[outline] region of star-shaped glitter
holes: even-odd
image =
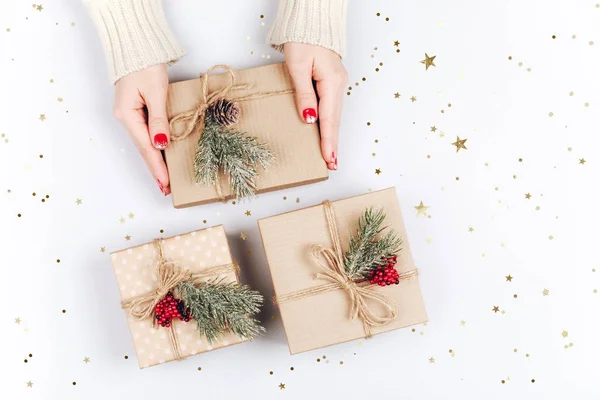
[[[465,320],[461,320],[460,323],[461,326],[465,326],[466,325],[466,321]]]
[[[465,143],[468,139],[461,139],[457,136],[456,142],[450,144],[456,147],[456,152],[459,152],[460,149],[464,149],[467,150]]]
[[[530,193],[526,193],[525,195],[525,199],[530,199],[531,198],[531,194]]]
[[[285,385],[284,383],[280,383],[279,386],[280,390],[281,390],[285,389]]]
[[[394,94],[394,98],[397,99],[401,97],[399,96],[401,96],[399,92],[397,92]]]
[[[429,363],[431,364],[435,363],[435,358],[431,357],[430,359],[429,357]]]
[[[240,236],[242,240],[246,240],[247,238],[247,234],[244,232],[243,231],[240,235]]]
[[[375,169],[375,174],[379,175],[380,173],[381,175],[381,169],[377,168],[379,169]]]
[[[470,232],[474,232],[474,228],[473,227],[469,227],[468,230]]]
[[[81,205],[82,204],[82,200],[78,198],[79,199],[75,199],[77,200],[75,201],[77,205]]]
[[[508,275],[504,278],[506,278],[506,281],[511,282],[512,282],[513,277],[510,275]]]
[[[397,47],[399,46],[400,42],[398,41],[394,41],[394,46]]]
[[[42,4],[40,4],[36,6],[36,10],[38,11],[42,11],[43,9],[43,8]]]
[[[493,312],[496,313],[500,311],[499,307],[498,306],[494,306],[493,308]]]
[[[45,114],[40,114],[39,119],[39,120],[44,121],[46,118]]]
[[[411,102],[415,103],[413,102],[417,101],[417,97],[416,96],[413,96],[410,98]]]
[[[26,383],[27,387],[32,388],[33,386],[33,382],[31,381],[27,381]]]
[[[83,362],[87,364],[91,361],[89,357],[85,357],[83,360]]]
[[[544,297],[545,296],[548,296],[549,294],[549,290],[547,289],[543,289],[542,293]]]
[[[120,217],[119,220],[120,223],[125,223],[126,221],[127,220],[123,217]]]
[[[14,321],[15,324],[19,324],[21,323],[21,319],[19,318],[15,318]]]
[[[247,216],[251,216],[251,211],[250,210],[246,210],[245,215]]]
[[[130,241],[131,240],[131,236],[130,235],[126,235],[125,238],[125,240]]]
[[[568,337],[569,334],[568,331],[564,330],[561,332],[561,336],[564,338]]]
[[[439,134],[440,138],[446,137],[445,136],[445,132],[443,131],[442,130]]]
[[[431,66],[435,67],[434,60],[437,57],[435,56],[429,57],[427,53],[425,53],[425,59],[420,62],[426,66],[426,71]]]
[[[579,164],[583,164],[581,165],[585,164],[586,160],[584,158],[580,158],[582,159],[579,159]]]
[[[107,250],[106,249],[105,247],[101,247],[100,250],[101,253],[103,253]]]
[[[135,218],[135,214],[131,212],[128,214],[129,219],[133,219]]]
[[[430,206],[425,206],[422,201],[421,201],[419,205],[414,207],[417,211],[417,217],[418,215],[422,215],[426,216],[426,212],[429,207]]]
[[[436,132],[437,130],[436,126],[431,126],[430,128],[431,132]]]

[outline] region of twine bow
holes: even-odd
[[[310,251],[313,263],[319,267],[320,271],[315,278],[330,282],[326,284],[309,288],[283,296],[277,297],[276,302],[280,304],[284,302],[291,301],[339,289],[343,289],[348,295],[351,304],[350,319],[361,318],[367,339],[372,336],[372,328],[385,325],[392,321],[398,314],[395,305],[384,295],[376,292],[376,287],[370,285],[366,282],[357,282],[350,279],[345,272],[344,259],[332,204],[326,200],[323,205],[333,249],[327,248],[321,245],[313,245]],[[371,300],[382,305],[385,310],[384,315],[376,315],[366,301]],[[399,279],[407,279],[418,274],[416,270],[400,273]]]
[[[148,293],[136,296],[121,302],[122,308],[127,310],[133,319],[139,321],[145,320],[149,318],[153,318],[153,325],[157,326],[156,320],[153,316],[155,307],[164,297],[181,283],[188,281],[199,282],[206,278],[232,272],[239,274],[239,268],[236,263],[226,264],[206,269],[196,273],[192,273],[178,266],[175,262],[171,261],[166,258],[162,244],[163,239],[154,239],[153,244],[156,251],[158,260],[156,265],[157,287],[155,290]],[[175,359],[179,360],[183,359],[177,336],[173,325],[171,325],[168,331],[171,346]]]

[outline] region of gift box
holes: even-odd
[[[237,274],[237,267],[232,258],[223,226],[209,228],[167,238],[112,253],[111,258],[122,301],[122,306],[125,310],[140,369],[176,359],[181,359],[215,349],[243,342],[247,340],[232,333],[225,333],[212,343],[199,333],[195,321],[191,320],[173,318],[169,323],[161,322],[165,319],[153,311],[170,312],[169,306],[156,308],[157,301],[169,297],[169,285],[192,278],[197,282],[214,282],[220,284],[234,284],[238,281]],[[144,314],[144,306],[149,313]],[[187,312],[183,309],[181,315]]]
[[[165,153],[170,178],[171,194],[175,209],[235,198],[235,193],[221,167],[217,184],[203,184],[198,182],[195,171],[197,148],[207,114],[216,108],[216,119],[227,127],[231,123],[234,129],[256,139],[272,152],[274,159],[268,168],[258,166],[255,193],[262,193],[322,181],[328,179],[328,170],[321,154],[318,124],[306,124],[298,114],[294,99],[293,84],[285,64],[281,63],[232,72],[227,66],[222,66],[227,72],[219,74],[205,74],[200,78],[169,84],[167,110],[171,126],[171,142]],[[237,104],[231,106],[230,101]]]
[[[278,305],[289,346],[290,353],[294,354],[381,333],[427,321],[427,316],[403,220],[397,198],[395,187],[363,195],[319,205],[262,219],[258,222],[274,286],[275,300]],[[351,263],[347,259],[351,234],[357,240],[358,222],[368,209],[384,211],[383,231],[376,237],[383,238],[389,232],[402,240],[401,248],[396,255],[382,258],[381,265],[361,279],[350,279],[344,265]],[[377,217],[377,211],[372,211],[367,220]]]

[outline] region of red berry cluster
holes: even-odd
[[[399,284],[399,274],[394,266],[397,262],[397,255],[391,255],[393,256],[383,257],[382,258],[385,262],[385,264],[376,267],[370,270],[369,273],[368,278],[371,284],[377,284],[380,286],[384,286],[392,284]]]
[[[154,311],[159,324],[164,327],[170,327],[172,320],[177,319],[184,320],[182,321],[187,322],[191,319],[189,307],[186,309],[182,300],[174,298],[172,294],[168,293],[160,302],[156,304]]]

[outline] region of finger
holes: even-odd
[[[296,106],[301,117],[305,122],[311,124],[316,122],[318,117],[317,110],[317,101],[313,85],[312,74],[312,61],[303,61],[296,63],[288,63],[288,67],[295,89]]]
[[[140,152],[148,168],[158,185],[162,193],[166,196],[171,192],[169,185],[170,185],[167,167],[163,159],[161,151],[153,147],[150,141],[149,131],[143,116],[135,111],[131,111],[129,115],[124,120],[125,126],[132,140]]]
[[[327,162],[327,165],[330,170],[337,170],[338,166],[338,147],[339,131],[343,97],[343,87],[335,82],[330,80],[324,80],[317,83],[317,90],[319,94],[319,121],[321,140],[321,147],[323,159]]]
[[[149,136],[155,149],[162,150],[168,146],[170,138],[169,130],[169,126],[166,109],[166,87],[159,86],[157,87],[153,87],[149,92],[144,94],[144,98],[148,112],[148,124]]]

